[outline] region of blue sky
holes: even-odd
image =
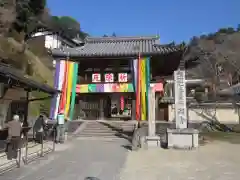
[[[48,0],[48,7],[53,15],[64,16],[62,15],[71,16],[79,21],[81,26],[82,30],[88,33],[92,36],[102,36],[105,34],[111,35],[114,31],[117,36],[134,36],[155,35],[160,34],[160,43],[167,43],[173,41],[179,42],[188,40],[193,36],[216,31],[219,27],[236,27],[240,22],[240,0],[160,0],[90,0]]]

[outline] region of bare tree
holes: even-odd
[[[188,74],[192,75],[192,76],[205,79],[205,85],[210,86],[209,91],[205,92],[201,92],[204,96],[203,102],[207,100],[207,101],[211,101],[213,105],[212,108],[202,108],[203,114],[209,117],[211,115],[212,122],[217,122],[216,113],[216,109],[219,103],[222,99],[217,95],[219,91],[232,85],[235,83],[239,82],[240,72],[240,53],[239,49],[240,45],[240,32],[234,31],[233,32],[229,27],[227,32],[221,33],[217,32],[208,36],[203,36],[199,38],[194,37],[190,44],[189,50],[187,54],[184,58],[187,60],[194,57],[198,57],[198,65],[189,71]],[[218,122],[219,127],[226,129],[226,126],[222,125]],[[235,99],[236,102],[236,98],[232,98],[231,100]]]
[[[226,85],[231,85],[234,78],[238,78],[240,74],[240,53],[238,49],[240,45],[240,32],[236,32],[231,34],[220,34],[216,35],[213,39],[201,38],[193,40],[190,46],[189,51],[185,58],[187,59],[198,56],[198,65],[191,70],[190,69],[190,74],[197,77],[206,79],[206,83],[212,84],[213,91],[217,91],[222,89],[226,87]]]

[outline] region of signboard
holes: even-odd
[[[118,76],[118,82],[127,82],[128,80],[128,74],[126,73],[119,73]]]
[[[106,82],[114,82],[114,74],[112,73],[107,73],[104,75],[105,81]]]
[[[95,74],[92,74],[92,82],[96,82],[94,83],[98,82],[101,82],[101,74],[97,73],[93,73]]]
[[[187,128],[187,115],[186,98],[186,90],[185,75],[185,71],[181,70],[176,70],[178,71],[174,71],[174,83],[175,101],[175,114],[176,128],[181,129]]]

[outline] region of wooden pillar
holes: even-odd
[[[23,126],[27,127],[28,125],[28,116],[29,102],[29,98],[30,92],[28,89],[26,92],[26,101],[25,106],[24,117]]]
[[[134,99],[133,98],[132,103],[131,114],[132,120],[136,120],[136,100]]]
[[[100,107],[99,105],[100,109],[99,107],[100,113],[99,111],[100,114],[99,115],[101,120],[105,119],[104,118],[104,100],[102,97],[100,100],[100,105],[99,103]]]

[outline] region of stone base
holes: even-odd
[[[199,131],[195,129],[187,128],[185,129],[167,129],[167,134],[168,148],[186,149],[189,149],[196,148],[199,146],[198,141],[198,137]]]
[[[161,147],[161,143],[160,138],[159,136],[147,136],[146,139],[147,148],[152,148]]]

